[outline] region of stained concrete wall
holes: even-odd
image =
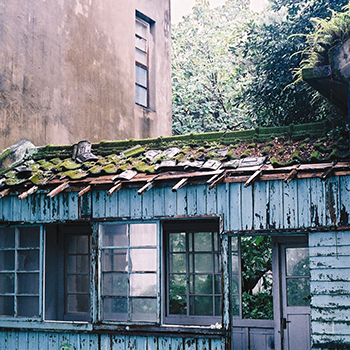
[[[55,144],[70,144],[86,139],[92,142],[130,138],[154,137],[171,134],[171,88],[170,65],[170,0],[5,0],[0,2],[0,149],[4,149],[23,138],[28,139],[36,145]],[[154,21],[150,43],[150,87],[151,101],[150,108],[144,108],[135,104],[135,13],[136,9]]]

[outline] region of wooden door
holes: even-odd
[[[281,262],[281,301],[282,305],[281,326],[282,346],[283,350],[310,350],[310,278],[309,259],[308,246],[294,243],[281,244],[280,254]]]

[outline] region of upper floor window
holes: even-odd
[[[165,256],[167,273],[165,287],[166,291],[165,316],[166,322],[176,324],[209,325],[221,322],[222,295],[221,286],[221,274],[220,251],[218,228],[218,222],[214,220],[205,220],[201,221],[168,222],[164,224],[164,229],[166,245],[166,252]]]
[[[149,107],[149,80],[149,48],[150,28],[150,24],[137,16],[135,22],[135,102],[140,105],[145,107]]]

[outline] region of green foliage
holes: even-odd
[[[72,350],[72,345],[68,343],[63,343],[65,344],[62,344],[58,347],[62,350]]]
[[[329,64],[327,52],[334,46],[347,40],[350,36],[350,5],[346,5],[341,12],[331,11],[331,18],[312,18],[311,21],[315,24],[315,29],[306,35],[306,47],[302,52],[303,58],[299,66],[296,70],[296,83],[302,79],[302,69],[308,68],[312,68],[323,65]]]

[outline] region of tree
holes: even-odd
[[[236,97],[244,78],[240,72],[241,68],[236,56],[230,48],[233,41],[241,40],[241,31],[242,23],[250,14],[247,1],[228,0],[224,6],[211,10],[207,0],[197,0],[191,14],[183,19],[183,21],[173,27],[172,34],[173,50],[172,69],[173,91],[173,130],[175,134],[194,132],[201,132],[234,129],[250,122],[244,117],[244,111],[235,104]]]

